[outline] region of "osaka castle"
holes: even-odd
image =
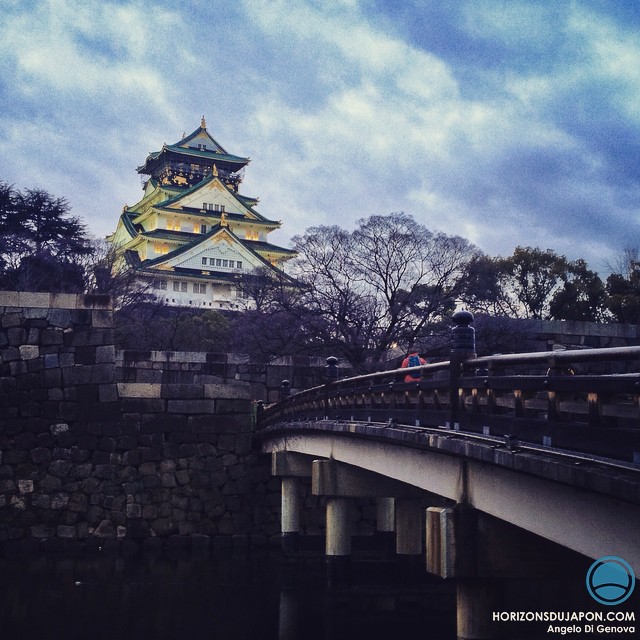
[[[124,207],[115,232],[106,238],[116,250],[118,268],[134,269],[142,283],[149,285],[158,300],[172,306],[186,306],[222,309],[235,309],[244,306],[241,280],[251,273],[281,273],[282,263],[296,255],[294,251],[271,244],[268,240],[269,233],[279,228],[281,223],[265,218],[256,211],[257,199],[239,193],[245,167],[251,159],[230,154],[210,135],[203,116],[200,127],[174,144],[164,144],[160,151],[149,153],[145,163],[136,170],[144,176],[143,197],[136,205]]]

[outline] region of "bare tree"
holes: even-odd
[[[299,257],[292,264],[292,274],[303,284],[295,304],[319,332],[316,338],[335,350],[359,370],[378,365],[392,346],[409,347],[425,333],[427,327],[451,311],[461,291],[466,263],[480,252],[463,238],[433,233],[404,213],[393,213],[387,216],[375,216],[361,220],[352,233],[335,226],[310,227],[304,235],[292,238]]]
[[[163,306],[162,302],[157,300],[152,282],[143,280],[134,269],[126,268],[120,259],[112,245],[103,240],[94,239],[91,244],[92,252],[81,260],[84,271],[84,290],[91,293],[111,295],[116,310],[147,303],[153,303],[159,306]]]

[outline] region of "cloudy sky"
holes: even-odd
[[[335,224],[350,228],[360,218],[397,211],[408,212],[430,229],[463,236],[491,255],[509,255],[517,245],[550,248],[573,259],[581,257],[600,273],[627,247],[640,247],[640,3],[635,0],[235,0],[112,0],[1,0],[0,5],[0,179],[21,188],[38,186],[65,198],[97,237],[112,232],[123,205],[138,202],[142,192],[137,168],[149,153],[197,128],[204,114],[211,134],[231,153],[251,157],[242,192],[260,198],[259,212],[284,224],[271,238],[282,245],[311,225]]]

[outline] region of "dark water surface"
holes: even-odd
[[[166,640],[180,639],[269,640],[412,639],[455,640],[455,592],[445,583],[424,574],[396,573],[391,578],[383,565],[360,565],[352,575],[349,586],[328,587],[322,558],[292,563],[282,561],[278,554],[266,552],[203,558],[68,556],[0,557],[0,637],[10,640],[47,640],[52,638],[68,640]]]

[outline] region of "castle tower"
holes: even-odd
[[[241,280],[248,275],[263,270],[278,272],[284,262],[295,255],[294,251],[269,243],[268,234],[281,226],[280,222],[266,219],[255,210],[259,199],[239,194],[244,170],[251,159],[230,154],[209,134],[203,117],[199,128],[172,145],[163,144],[161,151],[150,153],[138,172],[148,177],[144,183],[142,199],[133,207],[124,207],[115,232],[106,238],[116,249],[121,267],[134,269],[142,282],[151,283],[157,298],[169,305],[205,308],[232,309],[241,307]]]

